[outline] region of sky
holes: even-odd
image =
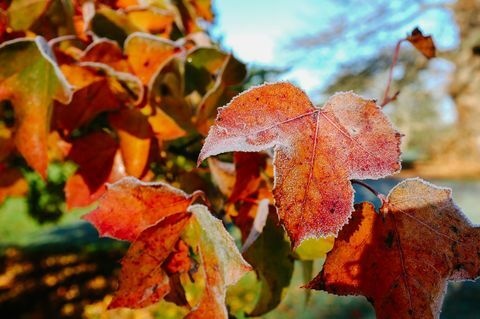
[[[339,7],[339,2],[335,0],[244,0],[240,1],[226,0],[213,0],[217,16],[217,20],[212,32],[215,38],[220,38],[224,47],[245,63],[290,69],[281,79],[294,81],[309,93],[317,91],[326,85],[341,65],[357,58],[364,58],[374,55],[380,46],[393,47],[397,41],[418,25],[427,34],[433,34],[438,49],[450,49],[457,45],[457,36],[452,17],[448,10],[433,9],[420,16],[411,15],[417,10],[416,6],[405,6],[403,0],[393,0],[389,3],[395,10],[395,14],[386,18],[387,22],[394,22],[398,20],[406,20],[401,27],[377,33],[380,43],[360,43],[347,39],[328,49],[296,50],[292,43],[294,39],[314,34],[320,30],[328,30],[334,23],[338,23],[338,14],[341,13],[341,19],[347,21],[356,20],[360,16],[366,16],[372,11],[379,8],[367,1],[355,1],[364,4],[347,7]],[[358,28],[367,28],[368,24],[358,25]]]

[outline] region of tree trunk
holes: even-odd
[[[447,150],[448,156],[444,159],[455,162],[468,164],[480,167],[480,0],[458,0],[454,7],[455,18],[459,29],[460,45],[458,52],[454,57],[454,62],[456,65],[456,69],[452,77],[452,83],[450,89],[451,95],[456,105],[457,117],[458,115],[455,136],[450,145],[450,149]]]

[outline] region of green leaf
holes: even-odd
[[[285,233],[283,229],[280,225],[274,209],[271,209],[267,222],[262,233],[244,254],[245,259],[253,266],[261,283],[261,289],[259,298],[254,309],[248,316],[259,316],[272,310],[279,305],[284,295],[284,289],[288,288],[293,273],[294,263],[292,256],[290,254],[290,244],[285,238]]]
[[[47,137],[50,127],[50,120],[52,111],[53,99],[65,104],[70,102],[72,95],[72,89],[59,69],[54,59],[53,54],[44,38],[38,36],[34,39],[17,39],[3,43],[0,47],[0,89],[0,100],[8,99],[13,103],[16,124],[15,139],[16,147],[24,157],[28,164],[45,177],[48,162],[47,149]]]
[[[227,319],[228,313],[225,305],[226,287],[234,284],[247,272],[251,269],[250,265],[246,262],[235,245],[233,238],[226,230],[221,221],[213,216],[204,205],[192,205],[188,210],[192,212],[199,227],[200,239],[198,244],[200,249],[201,262],[205,275],[205,289],[199,303],[190,314],[185,317],[189,319],[212,318],[223,318]]]
[[[15,31],[27,30],[33,25],[35,21],[43,15],[46,11],[51,1],[52,0],[13,0],[8,9],[7,10],[8,19],[10,27]]]

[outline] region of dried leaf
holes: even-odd
[[[436,49],[435,45],[431,36],[424,36],[420,29],[416,28],[412,31],[412,33],[405,39],[409,42],[420,52],[428,59],[430,59],[436,56]]]
[[[384,214],[377,214],[372,204],[368,203],[358,204],[351,220],[340,232],[332,251],[328,253],[323,269],[306,287],[313,289],[323,290],[340,295],[364,295],[373,303],[378,318],[438,318],[447,283],[451,280],[472,280],[480,276],[480,228],[473,226],[452,201],[451,190],[437,187],[419,179],[411,179],[398,184],[391,192],[383,209]]]
[[[255,152],[274,147],[275,185],[274,194],[280,217],[295,247],[303,240],[312,237],[322,237],[336,234],[347,221],[353,209],[353,190],[349,179],[380,178],[394,173],[400,169],[399,157],[400,134],[394,130],[387,118],[373,101],[364,99],[350,92],[336,94],[328,100],[322,109],[315,108],[305,94],[299,89],[288,83],[276,83],[255,88],[236,97],[230,104],[220,109],[215,124],[210,130],[199,157],[199,163],[208,157],[222,153],[234,151]]]

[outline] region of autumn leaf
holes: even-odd
[[[96,62],[105,64],[120,72],[129,72],[130,70],[129,66],[123,55],[122,49],[118,46],[117,42],[104,38],[97,40],[93,42],[83,51],[82,55],[78,61],[85,62]]]
[[[16,124],[15,137],[15,143],[17,148],[29,165],[35,169],[40,175],[45,176],[48,163],[47,146],[47,137],[50,127],[50,118],[54,99],[65,104],[70,102],[72,94],[70,87],[54,61],[53,55],[46,41],[41,36],[34,39],[27,39],[23,38],[5,42],[0,47],[0,62],[3,66],[0,71],[0,100],[9,99],[12,103],[14,108]]]
[[[149,82],[158,69],[168,58],[174,54],[178,47],[175,43],[169,40],[153,36],[149,34],[139,32],[135,32],[127,37],[125,41],[125,52],[129,64],[135,73],[140,79],[144,85],[148,85]]]
[[[262,181],[261,172],[266,166],[266,154],[246,152],[234,152],[235,176],[235,181],[229,200],[231,202],[236,202],[239,200],[246,198],[258,190]]]
[[[220,161],[214,158],[209,158],[208,163],[213,183],[217,186],[221,193],[228,197],[231,195],[236,179],[235,168],[233,163],[225,162]]]
[[[74,161],[79,167],[75,174],[69,177],[65,186],[66,201],[69,208],[86,206],[92,203],[100,197],[105,190],[105,182],[114,182],[111,177],[115,172],[116,166],[121,164],[116,162],[116,156],[118,147],[117,143],[108,133],[102,132],[94,132],[73,141],[71,149],[67,157]]]
[[[13,0],[7,10],[9,25],[12,29],[16,31],[21,30],[27,30],[33,25],[35,21],[45,13],[52,0],[35,1],[27,0]]]
[[[154,303],[165,297],[170,290],[170,285],[168,276],[165,271],[161,266],[165,261],[179,239],[182,231],[190,220],[191,214],[184,212],[166,217],[157,224],[143,231],[140,235],[131,245],[122,261],[122,267],[119,279],[119,287],[113,299],[109,305],[109,309],[121,307],[137,308],[141,308]]]
[[[65,135],[69,135],[72,131],[92,121],[98,114],[119,109],[122,105],[121,94],[116,94],[115,87],[117,87],[115,79],[111,79],[107,76],[103,76],[96,73],[93,69],[76,65],[62,65],[62,71],[75,89],[72,99],[68,105],[64,105],[60,103],[55,104],[53,112],[52,126],[56,129],[62,131]]]
[[[228,318],[228,313],[225,305],[226,287],[234,284],[247,272],[251,270],[251,266],[245,261],[238,251],[233,239],[224,227],[221,221],[212,216],[206,207],[202,205],[194,205],[188,210],[193,213],[200,229],[200,241],[199,245],[202,263],[204,268],[206,285],[202,296],[199,303],[190,314],[185,317],[188,319],[219,318],[217,319]]]
[[[412,31],[412,33],[405,39],[409,42],[420,52],[428,59],[430,59],[436,56],[436,49],[435,45],[431,36],[424,36],[420,29],[416,28]]]
[[[183,129],[188,130],[192,129],[191,119],[194,114],[193,110],[184,98],[185,82],[185,69],[184,56],[179,53],[171,56],[163,62],[157,71],[152,77],[149,83],[148,92],[148,102],[152,107],[160,109],[170,117]]]
[[[226,287],[235,283],[251,268],[239,253],[232,238],[225,229],[221,221],[212,216],[204,205],[190,205],[197,195],[189,195],[164,183],[144,183],[130,176],[110,186],[100,201],[98,208],[84,217],[95,225],[101,236],[108,236],[133,242],[122,262],[119,287],[109,308],[124,307],[136,308],[147,306],[167,296],[171,291],[171,287],[179,284],[178,280],[172,285],[176,273],[186,273],[191,262],[185,262],[185,249],[181,248],[188,244],[193,249],[198,248],[200,263],[204,273],[205,288],[198,302],[187,318],[228,318],[225,303]],[[185,236],[185,243],[182,239],[183,233],[193,228],[198,236]],[[187,228],[188,223],[191,227]]]
[[[83,218],[95,225],[101,236],[107,236],[123,240],[134,241],[140,234],[144,230],[166,217],[187,211],[187,209],[196,197],[187,194],[164,183],[144,183],[132,177],[128,177],[121,180],[114,184],[108,186],[108,190],[100,200],[98,208]]]
[[[377,318],[438,318],[447,283],[451,280],[473,280],[480,275],[480,228],[472,226],[470,222],[453,202],[450,189],[437,187],[419,179],[409,179],[397,185],[390,193],[380,214],[376,213],[372,204],[368,203],[357,205],[351,220],[340,232],[333,249],[328,255],[322,270],[306,287],[341,295],[364,295],[375,307]]]
[[[154,114],[153,114],[148,117],[148,121],[150,124],[154,133],[158,140],[163,141],[168,141],[183,137],[186,135],[186,132],[170,117],[161,110],[160,109],[156,109]],[[151,106],[147,105],[146,108]]]
[[[230,104],[220,109],[215,124],[210,130],[198,159],[198,163],[211,156],[230,151],[256,152],[274,147],[275,188],[274,195],[279,215],[295,248],[303,240],[312,237],[323,237],[336,234],[347,221],[352,211],[353,189],[349,179],[381,178],[396,172],[400,169],[399,157],[400,134],[394,130],[387,118],[373,100],[366,100],[351,92],[338,93],[330,98],[322,109],[315,108],[303,91],[288,83],[276,83],[254,88],[236,97]]]
[[[115,128],[118,134],[120,142],[120,148],[124,161],[127,174],[138,178],[142,176],[147,166],[150,151],[151,139],[153,136],[153,132],[148,120],[148,117],[141,113],[141,111],[137,109],[124,109],[116,113],[112,113],[109,117],[110,122],[113,128]]]

